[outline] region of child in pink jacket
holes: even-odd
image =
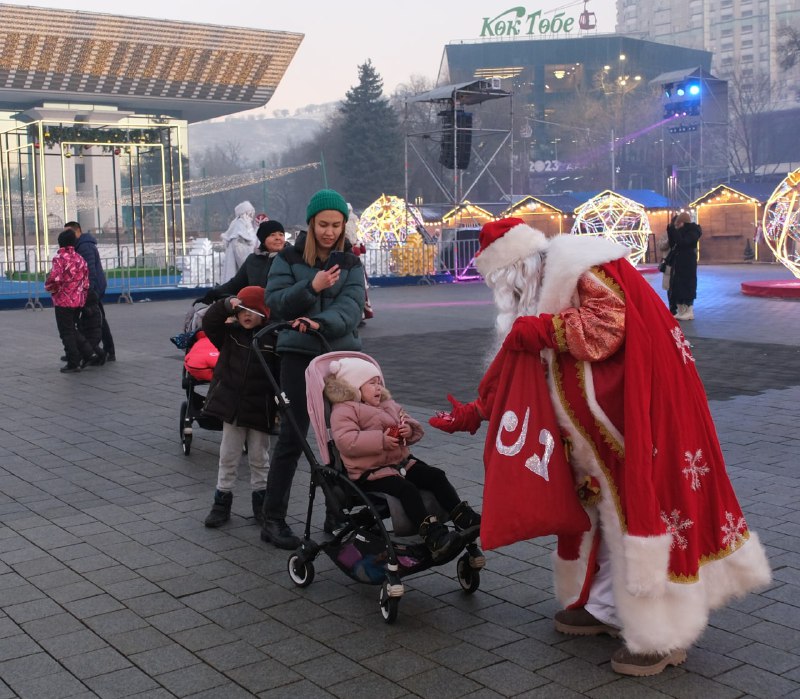
[[[75,251],[76,236],[73,230],[66,229],[58,237],[59,250],[53,260],[52,266],[45,283],[45,290],[51,293],[53,302],[58,330],[64,347],[67,364],[59,370],[63,373],[78,372],[88,364],[95,362],[98,358],[91,345],[79,331],[77,325],[82,308],[85,304],[89,285],[88,267],[83,257]]]
[[[432,553],[434,560],[448,557],[477,535],[480,518],[458,495],[443,470],[429,465],[411,455],[408,445],[417,443],[423,435],[423,427],[394,401],[382,382],[379,369],[372,363],[358,357],[347,357],[330,363],[331,374],[325,379],[325,395],[333,406],[330,420],[332,437],[350,477],[363,491],[386,493],[399,499],[405,511]],[[418,489],[431,491],[444,511],[448,512],[459,533],[451,531],[433,515],[428,512]]]

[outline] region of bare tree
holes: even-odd
[[[760,161],[763,156],[767,135],[764,128],[764,117],[770,112],[775,111],[771,98],[771,86],[768,77],[756,73],[751,79],[745,79],[738,69],[729,80],[729,161],[732,174],[743,181],[753,181],[759,173],[759,168],[765,164]]]

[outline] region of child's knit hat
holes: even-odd
[[[355,357],[346,357],[339,360],[332,361],[329,366],[330,372],[339,380],[349,385],[358,390],[367,382],[374,377],[381,375],[380,371],[377,366],[365,360]]]
[[[265,303],[265,288],[260,286],[247,286],[240,290],[236,295],[244,306],[263,315],[266,319],[270,316]]]

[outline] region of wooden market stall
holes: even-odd
[[[774,188],[766,184],[756,183],[750,184],[719,185],[689,204],[689,208],[696,210],[696,222],[702,227],[703,235],[700,241],[700,263],[724,263],[749,261],[770,254],[765,244],[756,242],[758,227],[763,215],[763,208]]]

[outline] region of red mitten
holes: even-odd
[[[448,394],[447,399],[452,404],[452,409],[450,413],[440,411],[433,417],[429,418],[429,424],[433,427],[452,434],[459,431],[467,431],[471,434],[475,434],[480,427],[483,418],[475,402],[464,404],[461,403],[452,396]]]
[[[524,351],[536,353],[543,349],[556,346],[552,337],[552,314],[543,314],[539,316],[525,316],[517,318],[503,343],[505,349],[513,351]]]

